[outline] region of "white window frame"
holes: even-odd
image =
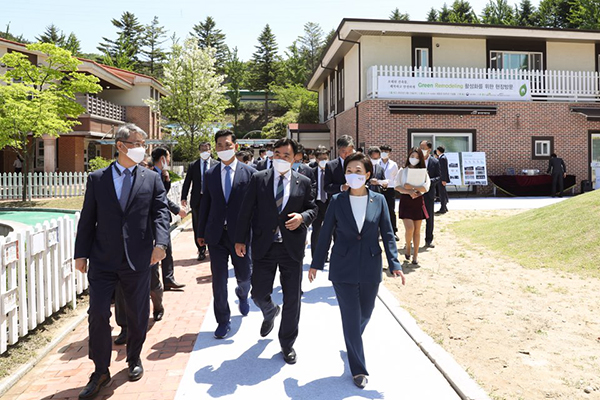
[[[534,143],[534,156],[537,157],[550,157],[551,151],[551,141],[549,140],[535,140]],[[538,151],[540,144],[541,145],[543,150],[543,146],[547,147],[546,148],[546,151]]]
[[[415,68],[428,68],[430,67],[429,62],[429,53],[430,49],[428,48],[415,48]],[[425,58],[427,65],[421,65],[421,61],[423,60],[422,53],[426,53],[426,57]]]

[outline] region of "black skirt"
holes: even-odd
[[[407,219],[415,221],[429,218],[424,201],[423,195],[413,199],[410,195],[406,194],[401,194],[400,198],[398,218],[403,219]]]

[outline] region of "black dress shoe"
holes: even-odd
[[[127,337],[127,329],[122,329],[119,335],[115,338],[114,343],[116,345],[122,345],[126,343]]]
[[[99,393],[100,389],[110,383],[111,378],[109,372],[102,374],[95,372],[90,376],[90,379],[88,383],[82,390],[79,394],[79,399],[91,399],[95,397]]]
[[[400,239],[397,234],[393,235],[395,236],[395,241],[398,241],[396,242],[400,241]]]
[[[368,381],[366,376],[361,374],[360,374],[353,377],[353,381],[356,386],[362,389],[365,388]]]
[[[265,319],[261,325],[260,334],[262,337],[266,337],[272,330],[274,326],[274,322],[275,318],[279,315],[280,311],[280,308],[277,304],[276,308],[276,312],[273,318],[272,318],[268,320]]]
[[[142,378],[144,371],[141,361],[142,360],[137,360],[137,361],[129,363],[129,369],[128,373],[129,381],[137,381]]]
[[[164,290],[166,291],[174,289],[180,289],[186,286],[185,284],[181,284],[173,280],[172,282],[166,282],[164,285]]]
[[[295,364],[297,360],[297,356],[295,351],[293,348],[285,349],[287,348],[282,348],[282,352],[284,360],[287,364]]]
[[[435,248],[435,245],[431,242],[426,242],[425,247],[428,248]]]
[[[197,258],[198,261],[202,261],[206,259],[206,257],[205,253],[200,253]]]
[[[154,321],[157,322],[163,319],[164,313],[164,308],[162,308],[158,310],[154,310],[153,317],[154,317]]]

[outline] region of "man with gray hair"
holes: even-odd
[[[344,161],[347,157],[355,152],[355,146],[353,138],[347,135],[344,135],[338,138],[336,143],[339,157],[327,163],[325,170],[324,181],[326,191],[330,196],[347,190],[350,187],[346,184],[345,175],[345,168]]]
[[[112,350],[110,319],[111,298],[117,284],[121,284],[124,295],[128,329],[127,342],[127,360],[129,367],[129,380],[136,381],[142,377],[144,372],[140,357],[148,326],[151,266],[165,257],[165,250],[169,240],[169,214],[165,189],[157,173],[138,166],[145,156],[147,134],[133,123],[120,126],[115,136],[116,147],[119,152],[118,159],[108,167],[91,173],[87,180],[84,202],[78,226],[74,252],[75,268],[79,271],[88,274],[89,288],[89,356],[96,365],[88,383],[79,394],[79,399],[90,399],[96,396],[100,390],[110,382],[109,368]]]

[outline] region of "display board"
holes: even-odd
[[[462,152],[462,161],[463,179],[464,185],[480,186],[484,186],[488,185],[487,171],[486,160],[486,156],[484,152]]]
[[[461,172],[460,161],[459,153],[448,152],[444,154],[448,162],[448,169],[450,181],[446,184],[456,186],[461,186],[462,184]]]

